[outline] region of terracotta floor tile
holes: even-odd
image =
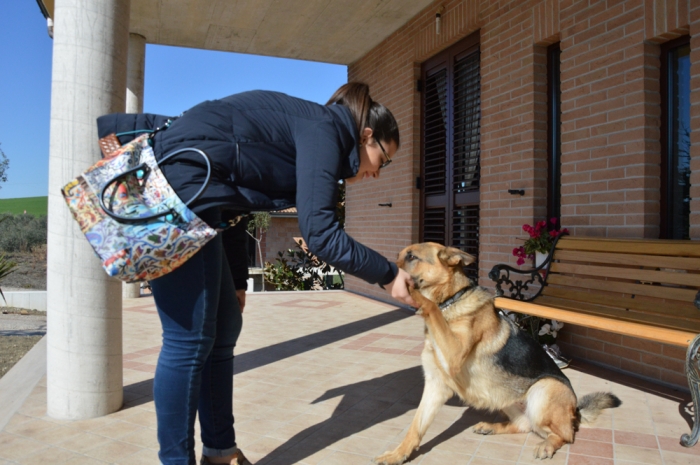
[[[513,465],[518,462],[501,460],[490,458],[475,456],[471,461],[467,462],[471,465]]]
[[[63,449],[56,447],[50,447],[18,460],[18,463],[25,465],[39,465],[54,464],[73,460],[79,457],[79,454]]]
[[[60,465],[103,465],[109,462],[107,462],[95,459],[90,457],[84,456],[77,456],[79,457],[72,458],[67,461],[62,462]]]
[[[640,433],[633,433],[625,431],[615,431],[614,440],[615,444],[622,444],[632,446],[648,448],[658,449],[658,443],[655,435]]]
[[[482,442],[481,444],[474,454],[475,456],[479,457],[516,462],[520,457],[522,450],[522,446],[514,446],[500,443],[488,442]]]
[[[104,427],[92,430],[93,433],[102,436],[112,439],[117,439],[122,437],[144,429],[144,426],[124,421],[117,421],[104,426]]]
[[[91,433],[82,432],[81,435],[72,437],[57,444],[59,447],[83,454],[88,450],[112,442],[109,438]]]
[[[615,444],[614,449],[616,462],[619,460],[624,460],[642,464],[663,465],[663,462],[660,451],[656,448],[652,449],[619,444]]]
[[[57,428],[59,425],[51,422],[39,419],[31,419],[31,420],[14,425],[9,425],[3,430],[9,433],[27,437],[32,437],[37,434]]]
[[[613,459],[613,444],[582,439],[579,439],[569,446],[570,453],[591,456],[609,458]]]
[[[700,458],[696,455],[691,455],[675,452],[663,450],[662,453],[663,460],[665,465],[700,465]]]
[[[358,455],[340,451],[336,451],[336,452],[324,459],[319,462],[319,464],[324,465],[353,465],[372,464],[371,458]]]
[[[461,454],[453,451],[438,450],[436,449],[431,451],[428,455],[424,456],[419,463],[422,465],[444,465],[448,464],[461,465],[465,465],[472,463],[472,459],[477,460],[481,460],[484,458],[478,457],[473,457],[470,455]],[[510,464],[510,462],[503,462],[503,465]],[[415,461],[416,463],[422,457],[418,457]],[[407,462],[411,464],[415,462]]]
[[[119,441],[110,441],[99,446],[86,450],[84,454],[96,459],[112,463],[122,461],[126,458],[143,449],[134,445]]]
[[[47,448],[47,445],[31,439],[8,433],[0,433],[0,458],[11,460],[18,460]]]
[[[569,454],[568,465],[614,465],[613,459],[583,455]]]
[[[151,428],[145,428],[121,437],[120,436],[120,441],[124,442],[143,448],[158,449],[159,445],[158,443],[156,430]]]
[[[700,456],[700,444],[696,444],[695,446],[688,448],[685,447],[680,444],[679,438],[673,438],[662,436],[658,436],[659,444],[661,449],[665,451],[670,451],[685,454],[691,455]]]
[[[613,438],[612,430],[608,429],[595,428],[591,428],[581,427],[576,434],[576,439],[584,439],[597,441],[604,442],[612,442]]]

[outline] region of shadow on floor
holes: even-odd
[[[417,366],[369,380],[351,384],[330,390],[312,403],[319,403],[342,395],[342,398],[329,419],[309,427],[298,433],[257,462],[260,465],[289,465],[298,463],[310,456],[329,447],[333,444],[378,424],[401,416],[418,407],[423,388],[423,376],[421,367]],[[439,444],[457,435],[479,421],[491,421],[492,415],[482,412],[469,410],[461,418],[447,429],[421,447],[413,456],[425,454]],[[407,416],[404,424],[396,425],[404,429],[410,425],[413,416]],[[448,405],[462,405],[457,401],[451,400]]]
[[[570,366],[571,368],[584,373],[638,390],[676,402],[678,405],[678,411],[680,415],[688,425],[691,430],[693,426],[693,407],[691,394],[683,391],[651,382],[641,378],[611,370],[605,367],[601,367],[591,363],[583,361],[574,361]],[[588,393],[577,393],[580,396]]]
[[[254,350],[235,356],[234,365],[234,375],[258,368],[308,351],[314,350],[341,340],[353,337],[389,324],[394,323],[414,315],[412,311],[401,309],[398,309],[332,328],[312,334],[293,339]],[[125,395],[125,409],[152,401],[153,379],[148,379],[124,387]]]
[[[275,344],[241,354],[236,356],[234,370],[238,374],[287,358],[331,344],[399,321],[415,315],[411,310],[397,309],[357,321],[287,341]]]

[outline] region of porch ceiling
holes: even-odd
[[[131,32],[143,35],[148,43],[273,56],[341,64],[350,64],[364,55],[426,7],[431,4],[430,0],[177,0],[131,0]],[[53,17],[53,0],[39,0]]]

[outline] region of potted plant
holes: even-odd
[[[549,223],[545,220],[536,223],[534,227],[526,224],[521,228],[531,236],[524,242],[523,246],[517,247],[513,249],[513,255],[518,257],[517,264],[523,266],[526,258],[531,259],[535,258],[536,267],[543,263],[546,257],[549,253],[556,238],[562,234],[568,234],[568,228],[560,229],[558,218],[554,217],[549,220]]]
[[[568,234],[568,228],[560,229],[558,218],[554,217],[548,221],[544,220],[537,222],[534,227],[526,224],[521,228],[530,235],[522,246],[513,249],[513,255],[517,257],[517,265],[523,265],[526,259],[535,259],[535,266],[541,266],[550,252],[556,238],[563,234]],[[508,312],[507,317],[514,321],[519,327],[527,332],[542,345],[544,349],[560,368],[565,368],[571,362],[562,355],[556,341],[558,331],[562,329],[564,324],[556,320],[546,319],[528,315]]]

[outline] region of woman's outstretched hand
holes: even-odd
[[[413,289],[413,281],[409,274],[402,269],[398,269],[398,273],[393,281],[385,286],[385,288],[390,295],[395,299],[412,307],[418,307],[418,305],[412,298],[410,294],[411,289]]]

